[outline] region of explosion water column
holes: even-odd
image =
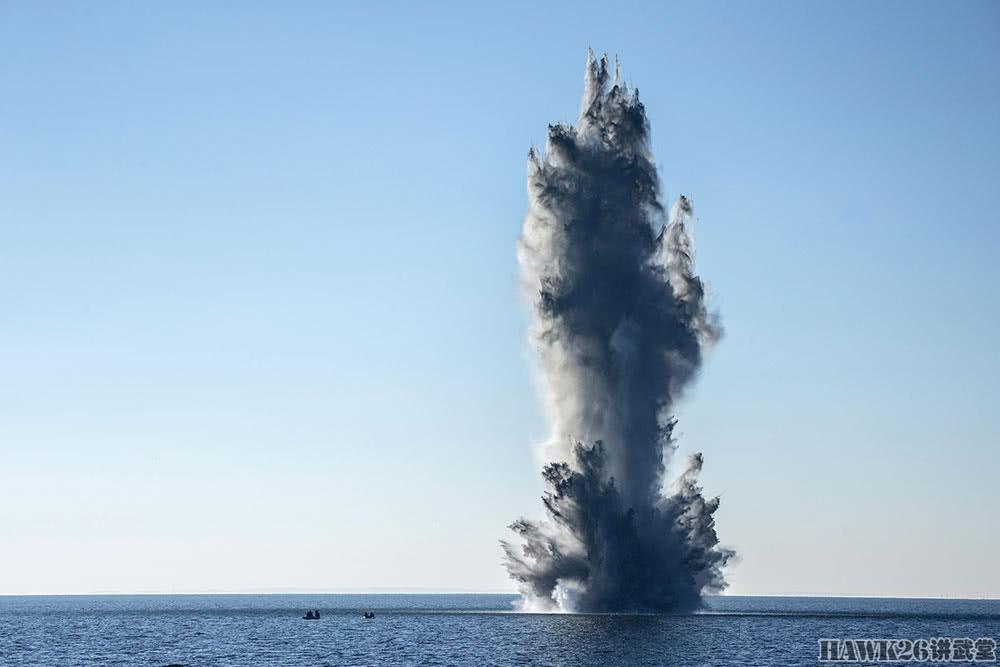
[[[525,608],[538,610],[686,612],[699,607],[702,593],[721,590],[725,585],[721,569],[735,553],[719,546],[713,517],[719,498],[705,499],[695,480],[703,462],[700,454],[692,456],[670,492],[665,491],[666,463],[674,449],[672,406],[700,367],[705,352],[720,338],[720,326],[706,308],[704,283],[694,273],[689,200],[682,195],[667,214],[659,198],[659,182],[649,146],[649,125],[637,91],[619,83],[617,63],[611,74],[606,56],[598,61],[589,54],[581,112],[575,125],[550,125],[544,157],[531,150],[528,157],[529,211],[525,219],[518,254],[525,290],[533,304],[533,322],[529,334],[539,353],[552,435],[543,447],[546,520],[519,519],[510,526],[523,540],[519,547],[503,541],[507,571],[519,583]]]

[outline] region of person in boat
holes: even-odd
[[[315,610],[315,619],[320,619],[321,615],[319,610]]]
[[[307,620],[313,620],[317,618],[312,610],[309,610],[303,618]]]

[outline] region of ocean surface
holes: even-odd
[[[706,611],[686,616],[530,614],[513,612],[514,595],[449,594],[439,595],[381,594],[279,595],[0,596],[0,665],[9,666],[235,666],[386,666],[418,665],[521,666],[586,666],[817,665],[819,638],[895,639],[1000,637],[1000,600],[731,597],[708,598]],[[316,621],[302,620],[304,612],[318,608],[323,617]],[[363,611],[375,611],[375,620],[362,619]]]

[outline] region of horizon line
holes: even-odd
[[[0,592],[0,597],[30,597],[141,596],[253,595],[487,595],[520,596],[519,592],[490,590],[436,589],[361,589],[317,590],[289,589],[277,590],[255,589],[236,591],[208,591],[98,592],[49,593],[8,593]],[[931,596],[909,595],[820,594],[802,593],[722,593],[704,594],[704,598],[727,597],[797,598],[879,599],[922,600],[947,599],[961,601],[1000,601],[1000,597],[983,596],[979,597],[951,596],[942,594]]]

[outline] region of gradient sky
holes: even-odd
[[[525,159],[530,144],[543,144],[547,124],[577,115],[587,47],[616,54],[646,103],[665,197],[694,199],[699,267],[727,331],[680,410],[681,452],[704,451],[706,492],[722,496],[718,532],[743,558],[730,572],[733,593],[999,597],[1000,354],[1000,220],[1000,5],[994,2],[644,3],[613,12],[609,3],[399,3],[2,3],[0,20],[0,593],[311,590],[510,590],[497,541],[517,515],[540,516],[542,484],[532,446],[546,436],[516,281],[515,243],[526,208]]]

